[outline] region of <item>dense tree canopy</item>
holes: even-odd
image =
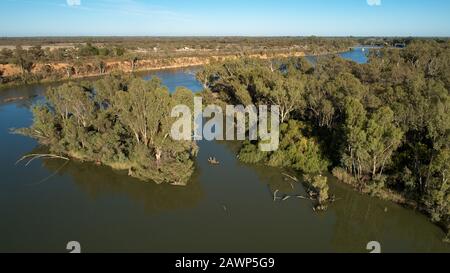
[[[394,193],[399,196],[391,199],[414,201],[419,208],[429,213],[433,220],[448,228],[450,224],[450,184],[449,180],[450,132],[450,41],[411,40],[405,49],[384,48],[372,50],[369,63],[359,64],[334,56],[319,57],[310,65],[305,58],[274,61],[257,61],[248,59],[211,64],[198,75],[199,80],[222,100],[233,103],[278,104],[282,110],[281,143],[279,151],[272,153],[261,153],[255,143],[246,142],[240,153],[241,160],[251,163],[264,163],[274,166],[287,167],[307,173],[320,173],[329,166],[336,176],[362,190],[379,196],[388,197]]]
[[[149,81],[121,75],[113,75],[92,84],[69,83],[47,91],[47,103],[34,107],[34,123],[31,128],[21,131],[36,138],[42,143],[48,145],[52,153],[63,154],[84,161],[92,161],[98,164],[104,164],[120,170],[127,170],[130,175],[143,180],[152,180],[159,183],[165,182],[185,185],[193,172],[193,159],[198,151],[195,143],[190,141],[173,141],[169,135],[171,125],[174,120],[170,116],[171,110],[173,106],[193,99],[193,92],[182,88],[172,94],[155,78]]]

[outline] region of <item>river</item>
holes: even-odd
[[[32,122],[31,105],[41,98],[48,85],[31,85],[2,91],[0,95],[0,111],[0,166],[1,170],[0,189],[0,252],[67,252],[66,245],[69,241],[79,241],[83,252],[304,252],[368,252],[365,247],[369,241],[379,241],[384,252],[450,252],[450,246],[442,243],[443,231],[428,221],[424,215],[388,202],[360,195],[344,185],[330,178],[331,192],[340,199],[324,213],[314,213],[310,202],[299,199],[273,202],[272,192],[304,194],[303,186],[288,182],[279,169],[242,164],[236,158],[237,143],[223,142],[199,142],[200,149],[195,173],[187,187],[178,187],[141,182],[106,167],[98,167],[89,163],[69,162],[54,160],[36,160],[27,166],[14,164],[20,157],[38,148],[36,141],[22,136],[10,134],[10,128],[28,127]],[[201,86],[195,79],[193,69],[183,69],[143,73],[143,77],[148,78],[156,74],[172,91],[177,86],[184,86],[194,91],[201,91]],[[206,159],[211,156],[216,156],[221,162],[221,166],[210,166]],[[362,58],[360,48],[343,57]],[[15,102],[10,98],[23,97]]]

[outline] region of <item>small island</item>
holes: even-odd
[[[21,129],[17,132],[33,137],[48,147],[51,153],[65,155],[77,160],[106,165],[118,170],[127,171],[130,176],[143,180],[180,185],[185,185],[194,171],[194,160],[198,149],[195,141],[173,141],[169,135],[170,129],[174,119],[170,115],[173,106],[180,104],[191,105],[193,100],[193,92],[184,88],[179,88],[171,95],[156,77],[149,81],[118,73],[93,82],[73,82],[64,84],[59,87],[49,89],[46,94],[46,101],[33,108],[34,122],[30,128]]]

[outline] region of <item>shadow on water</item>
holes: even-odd
[[[345,185],[331,178],[330,189],[340,200],[335,203],[328,212],[334,214],[335,218],[334,228],[335,232],[331,243],[335,251],[344,252],[354,252],[357,247],[370,241],[379,241],[382,245],[384,251],[393,252],[450,252],[450,246],[441,242],[444,235],[440,228],[430,223],[426,216],[422,214],[402,207],[396,204],[356,193],[346,185]]]
[[[50,173],[59,176],[68,176],[72,178],[74,182],[86,195],[95,200],[110,196],[121,195],[143,207],[146,213],[158,213],[182,209],[188,209],[197,206],[204,197],[204,193],[198,180],[199,175],[198,171],[194,174],[188,187],[164,185],[158,185],[155,183],[141,181],[128,176],[123,172],[115,171],[108,167],[102,166],[97,166],[91,163],[69,162],[61,160],[54,160],[48,159],[43,161],[43,167],[49,170]],[[37,183],[45,183],[46,178]]]

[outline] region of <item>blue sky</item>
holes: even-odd
[[[214,35],[261,36],[377,36],[450,36],[450,1],[444,0],[242,0],[78,0],[0,0],[0,36],[61,36],[128,35],[151,36],[155,35],[168,36],[210,36]]]

